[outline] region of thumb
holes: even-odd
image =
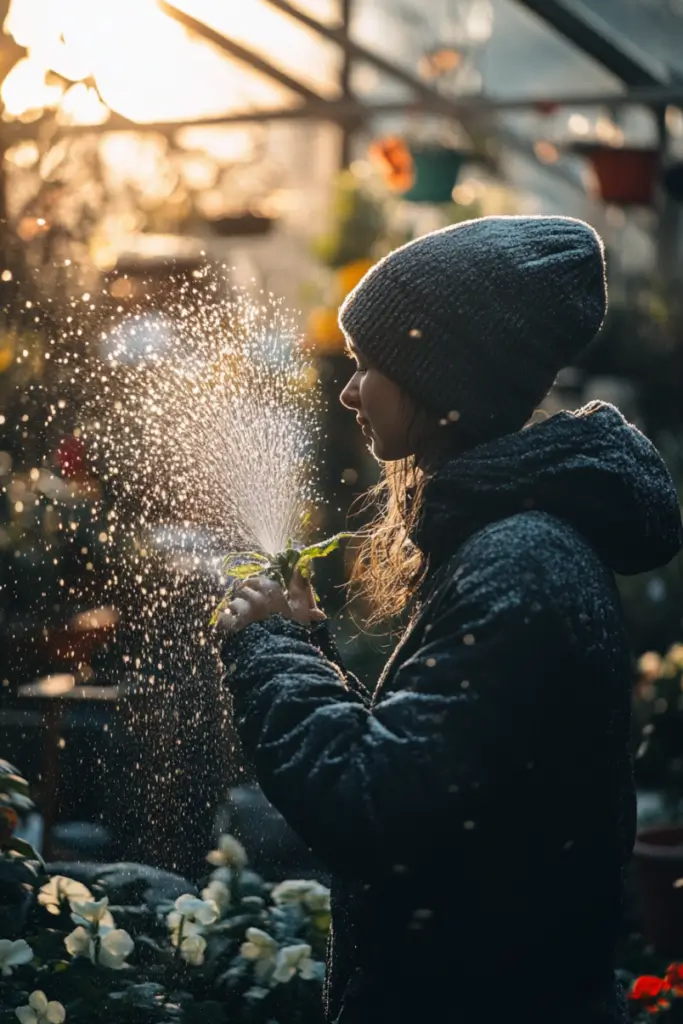
[[[319,622],[326,618],[325,614],[318,608],[311,583],[302,576],[299,570],[295,568],[288,590],[288,598],[293,611],[303,614],[313,622]]]

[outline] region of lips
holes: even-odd
[[[361,418],[357,416],[357,421],[363,433],[368,434],[370,433],[370,426],[368,421]]]

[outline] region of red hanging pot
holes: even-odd
[[[658,150],[639,148],[619,148],[589,143],[579,143],[574,146],[573,150],[586,156],[590,161],[597,179],[601,198],[608,203],[621,206],[642,205],[651,205],[660,165],[660,156]]]

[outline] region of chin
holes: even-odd
[[[398,461],[407,458],[411,453],[406,449],[384,443],[376,437],[372,437],[370,444],[370,450],[372,455],[380,462],[389,462]]]

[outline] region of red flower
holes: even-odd
[[[666,970],[665,981],[671,992],[677,996],[683,996],[683,963],[671,963]]]
[[[670,1006],[667,996],[670,990],[668,982],[664,979],[654,976],[646,976],[638,977],[634,982],[629,995],[629,999],[639,1003],[651,1013],[655,1014],[662,1010],[666,1009]]]

